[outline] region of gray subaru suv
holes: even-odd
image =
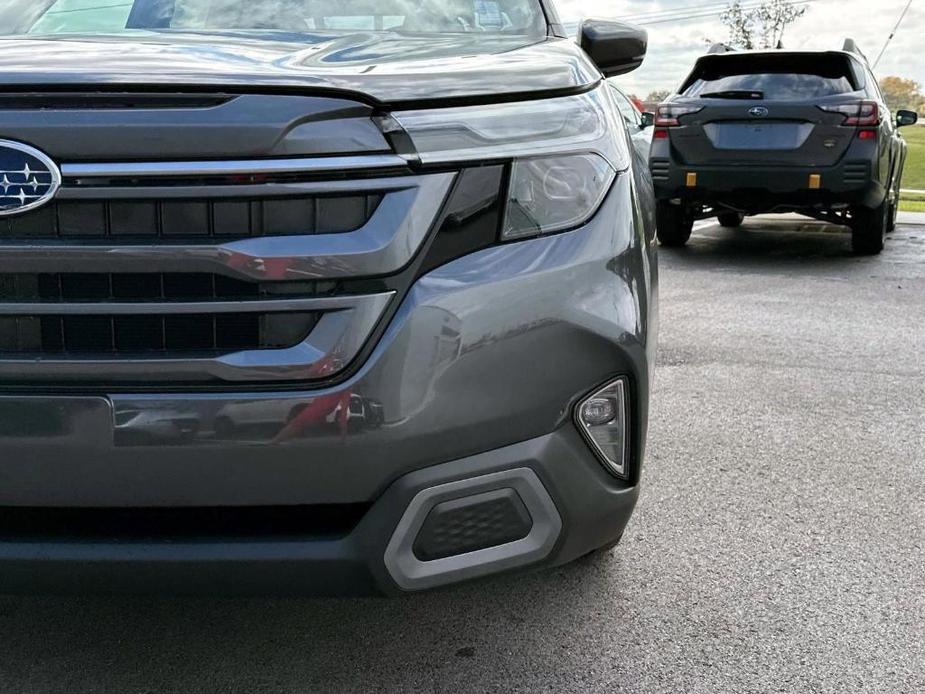
[[[630,72],[644,60],[645,33],[617,22],[586,21],[578,43],[567,38],[552,8],[540,0],[7,0],[0,10],[0,591],[396,593],[421,590],[516,568],[556,566],[618,542],[636,502],[644,449],[655,327],[654,205],[648,171],[635,157],[603,77]]]

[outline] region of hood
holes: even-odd
[[[282,87],[347,92],[382,104],[441,99],[498,99],[506,95],[575,89],[600,81],[600,73],[574,41],[549,37],[531,42],[523,37],[488,37],[477,34],[410,35],[387,32],[344,34],[301,34],[250,32],[191,34],[140,32],[131,34],[29,38],[0,38],[0,89],[12,87],[42,88],[122,85],[135,87],[236,88]]]

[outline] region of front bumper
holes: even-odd
[[[404,511],[422,490],[505,471],[526,469],[534,473],[554,501],[562,524],[542,554],[529,559],[535,567],[563,564],[617,539],[626,527],[638,497],[638,487],[616,484],[589,452],[578,432],[566,426],[553,434],[406,475],[391,485],[376,501],[353,531],[343,537],[276,540],[242,539],[219,542],[71,542],[64,540],[41,542],[0,541],[0,592],[221,594],[226,595],[269,594],[353,595],[402,593],[383,558]],[[460,577],[471,578],[494,572],[494,566],[481,571],[476,568]],[[456,580],[452,578],[420,586],[431,587]],[[515,561],[504,568],[526,565]]]
[[[562,562],[608,542],[620,533],[631,511],[644,448],[653,342],[648,340],[655,278],[650,241],[635,227],[630,184],[621,176],[597,217],[584,228],[557,236],[495,247],[458,259],[426,275],[412,288],[366,363],[348,382],[328,389],[302,392],[1,396],[0,457],[4,462],[0,490],[0,589],[37,588],[263,591],[271,585],[286,591],[324,593],[333,585],[354,592],[368,584],[387,590],[396,587],[384,567],[383,551],[422,474],[458,479],[483,468],[531,468],[540,477],[563,520],[553,551],[536,563]],[[356,526],[322,538],[306,527],[303,537],[265,538],[258,535],[146,541],[145,537],[106,539],[64,534],[24,541],[2,527],[2,509],[115,509],[308,507],[358,505],[369,507]],[[632,392],[632,479],[624,484],[607,475],[570,424],[573,405],[594,388],[616,375],[628,377]]]

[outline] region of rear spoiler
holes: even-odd
[[[737,51],[735,48],[722,43],[714,43],[709,49],[707,55],[724,54]]]
[[[843,51],[847,53],[851,53],[858,57],[866,64],[868,63],[867,57],[860,49],[854,39],[848,38],[844,41]]]
[[[867,65],[868,61],[866,55],[861,51],[854,39],[848,38],[844,41],[842,51],[846,53],[850,53],[858,57]],[[707,55],[719,55],[738,52],[736,48],[723,43],[713,43],[707,51]],[[784,50],[784,46],[781,40],[776,47],[777,50]]]

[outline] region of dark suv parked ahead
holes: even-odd
[[[676,95],[659,107],[650,163],[658,200],[658,238],[664,246],[685,245],[696,219],[716,216],[723,226],[737,227],[746,216],[765,213],[792,212],[851,226],[853,250],[861,255],[881,252],[885,235],[894,228],[907,147],[897,127],[916,123],[917,114],[903,110],[892,117],[864,56],[849,39],[841,52],[791,52],[782,50],[738,53],[718,45],[699,61]]]
[[[349,592],[419,590],[519,567],[557,565],[618,541],[636,502],[644,449],[655,314],[654,204],[603,76],[634,70],[645,56],[645,33],[613,22],[585,22],[579,47],[541,0],[5,0],[0,6],[0,589]]]

